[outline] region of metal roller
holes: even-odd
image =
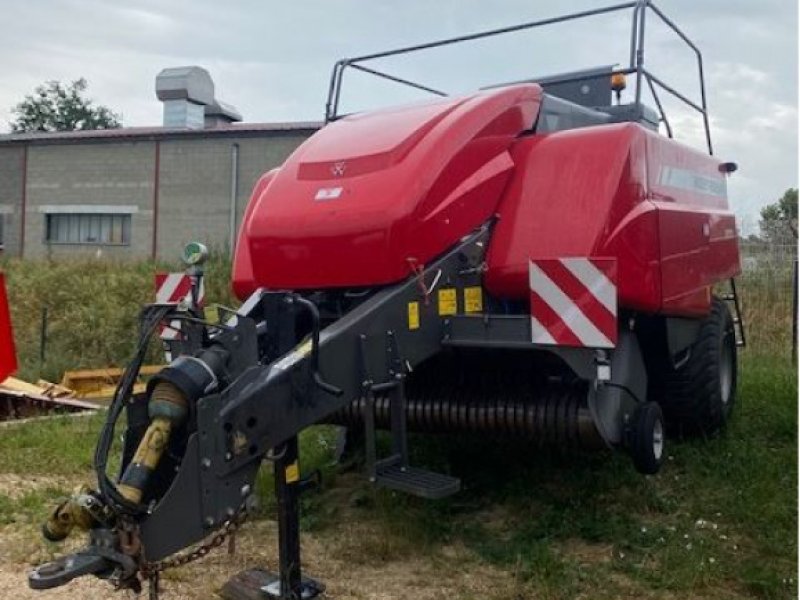
[[[539,444],[570,448],[593,448],[603,445],[587,406],[588,385],[584,382],[546,379],[511,361],[486,363],[484,357],[479,365],[473,365],[443,360],[427,365],[409,377],[406,393],[407,428],[411,431],[429,433],[472,433],[531,440]],[[366,398],[360,398],[331,416],[327,422],[354,428],[363,427],[363,416],[367,406]],[[375,423],[377,428],[386,429],[390,428],[390,398],[384,395],[375,396]]]

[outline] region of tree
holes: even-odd
[[[11,131],[17,133],[85,130],[117,128],[121,126],[120,116],[104,106],[96,106],[82,94],[87,90],[87,82],[83,77],[67,85],[63,85],[58,81],[49,81],[37,87],[33,94],[28,95],[11,110],[16,116],[16,120],[10,123]]]
[[[759,224],[763,238],[771,244],[794,244],[798,237],[798,188],[789,188],[778,201],[764,207],[761,211],[761,220]]]

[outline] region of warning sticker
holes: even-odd
[[[464,289],[464,309],[466,313],[478,313],[483,311],[482,294],[482,288],[478,285],[473,287],[468,287]]]
[[[300,480],[300,476],[299,465],[297,461],[296,461],[286,467],[285,472],[286,483],[294,483]]]
[[[444,289],[440,289],[438,293],[438,312],[440,316],[455,315],[457,312],[457,293],[455,288],[446,288]]]
[[[408,303],[408,326],[409,330],[414,330],[418,329],[420,325],[419,318],[419,302],[414,301]]]

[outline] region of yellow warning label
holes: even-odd
[[[287,466],[285,470],[285,477],[287,483],[294,483],[299,481],[300,476],[299,465],[297,461]]]
[[[440,316],[453,315],[457,314],[457,296],[456,289],[452,288],[447,288],[443,289],[440,289],[438,293],[438,312]]]
[[[419,302],[414,301],[408,303],[408,326],[409,330],[414,330],[418,329],[420,325],[419,318]]]
[[[482,294],[482,289],[479,285],[474,287],[468,287],[464,289],[464,309],[466,313],[479,313],[483,311]]]

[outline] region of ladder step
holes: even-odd
[[[408,493],[428,499],[439,499],[457,493],[460,489],[460,480],[454,477],[425,470],[420,468],[408,467],[403,468],[398,464],[381,469],[377,473],[375,484],[388,488]]]
[[[734,301],[736,296],[732,293],[721,294],[720,298],[725,301]]]

